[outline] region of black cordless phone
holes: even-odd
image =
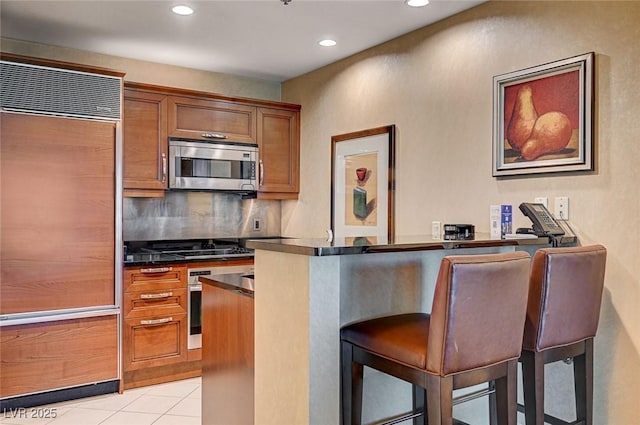
[[[565,234],[564,230],[552,216],[543,204],[535,203],[521,203],[519,206],[520,211],[531,220],[533,224],[533,230],[537,236],[560,236]]]

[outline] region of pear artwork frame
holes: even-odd
[[[331,218],[330,239],[353,238],[349,243],[374,243],[383,244],[393,240],[394,234],[395,152],[395,124],[337,135],[331,137]]]
[[[580,171],[590,171],[594,170],[593,144],[594,76],[593,72],[594,52],[585,54],[505,74],[494,76],[493,166],[493,177],[533,174]]]

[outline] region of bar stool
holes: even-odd
[[[431,314],[415,313],[381,317],[352,324],[341,328],[341,348],[342,420],[344,425],[361,423],[363,379],[363,366],[367,366],[409,382],[413,385],[414,424],[423,424],[427,415],[429,425],[453,423],[452,412],[453,390],[491,381],[495,381],[497,417],[500,424],[516,425],[517,411],[517,360],[521,353],[531,256],[523,251],[499,254],[449,256],[442,259],[437,280]]]
[[[598,326],[605,273],[606,250],[601,244],[582,247],[540,249],[534,254],[529,287],[527,315],[525,324],[522,354],[520,360],[522,365],[525,421],[527,425],[541,425],[545,422],[553,424],[570,424],[560,419],[544,413],[544,365],[564,359],[573,359],[574,382],[577,420],[571,424],[593,425],[593,341]]]

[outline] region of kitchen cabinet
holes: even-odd
[[[192,97],[169,96],[168,100],[169,110],[169,136],[193,139],[256,143],[256,107],[239,103]]]
[[[164,191],[167,187],[168,165],[167,118],[167,95],[142,90],[126,89],[124,93],[124,107],[123,130],[124,145],[123,164],[123,187],[125,196],[163,196]]]
[[[200,364],[187,366],[187,271],[185,265],[163,265],[126,268],[124,272],[123,291],[123,377],[125,389],[200,375]]]
[[[232,288],[216,286],[214,278],[204,280],[203,287],[203,350],[202,373],[202,399],[207,401],[202,406],[202,423],[212,425],[224,425],[228,424],[247,425],[254,423],[254,302],[253,297]]]
[[[2,379],[0,379],[0,397],[5,398],[57,389],[77,386],[118,379],[118,358],[116,354],[118,345],[117,320],[115,315],[2,327],[0,331],[0,357],[2,361]]]
[[[266,199],[297,199],[299,190],[299,110],[264,108],[258,108],[258,134],[259,156],[259,182],[258,197]]]
[[[124,98],[124,196],[163,196],[167,185],[168,137],[214,141],[259,144],[259,173],[260,181],[257,197],[264,199],[297,199],[299,191],[300,105],[254,99],[232,98],[202,92],[136,83],[127,83]]]

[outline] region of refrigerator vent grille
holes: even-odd
[[[111,120],[120,120],[121,112],[121,78],[76,71],[59,69],[27,64],[0,61],[0,106],[7,110],[12,110],[65,116]]]

